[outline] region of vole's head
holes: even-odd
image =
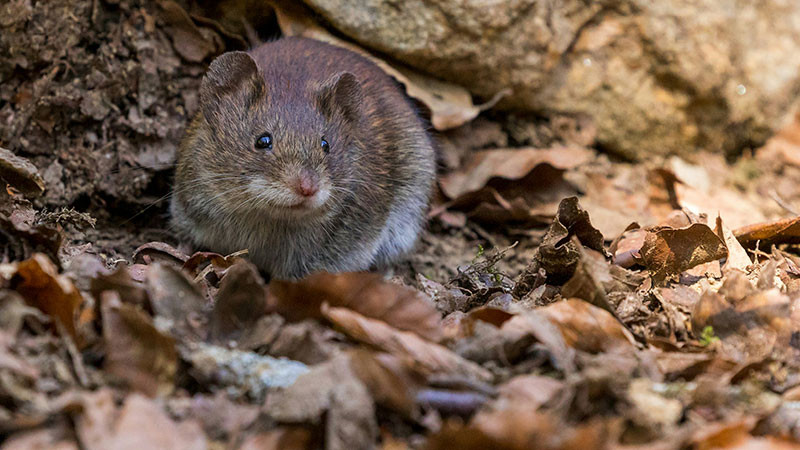
[[[216,186],[207,202],[232,214],[255,211],[260,215],[288,219],[321,217],[341,206],[343,198],[352,195],[351,187],[357,175],[354,170],[363,140],[357,139],[362,125],[362,89],[355,76],[347,71],[315,80],[307,75],[292,73],[291,61],[284,67],[264,68],[260,70],[251,56],[243,52],[228,52],[213,61],[201,84],[200,105],[204,121],[209,127],[205,138],[196,142],[200,148],[188,150],[204,160],[194,174],[205,186]]]

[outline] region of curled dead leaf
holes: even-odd
[[[540,271],[544,271],[547,283],[556,284],[562,284],[573,276],[582,254],[581,247],[585,246],[598,252],[605,256],[604,239],[600,231],[593,227],[588,214],[579,204],[577,197],[569,197],[561,200],[558,207],[558,211],[533,258],[532,262],[528,265],[520,276],[515,287],[515,294],[522,297],[536,287],[538,282],[541,278]]]
[[[132,258],[135,264],[152,264],[159,261],[179,266],[187,261],[188,256],[179,250],[168,244],[156,241],[147,243],[140,246],[133,252]]]
[[[205,340],[208,332],[207,321],[207,314],[211,306],[195,283],[182,272],[172,266],[156,263],[148,267],[145,283],[145,288],[156,316],[167,320],[174,336],[182,340]]]
[[[323,304],[322,311],[323,315],[352,339],[382,350],[403,360],[415,361],[424,372],[433,373],[459,373],[485,382],[492,378],[490,373],[478,365],[457,355],[445,347],[425,340],[410,332],[398,330],[383,322],[366,317],[354,311],[345,308],[329,307]]]
[[[727,249],[723,240],[707,225],[699,223],[695,223],[683,228],[659,227],[649,231],[640,252],[643,264],[651,271],[653,278],[657,281],[661,281],[670,276],[678,274],[701,264],[716,261],[727,256]]]
[[[67,277],[59,274],[55,265],[44,254],[34,254],[30,259],[20,262],[12,279],[12,287],[25,299],[27,303],[41,310],[60,323],[78,345],[82,345],[83,340],[77,333],[76,322],[79,309],[84,301],[82,295]]]
[[[552,304],[536,310],[546,317],[559,328],[567,344],[576,349],[592,353],[599,353],[619,351],[632,351],[635,347],[635,340],[631,334],[611,313],[579,299],[570,299]]]
[[[188,13],[176,2],[169,0],[159,0],[157,3],[159,7],[159,12],[162,19],[166,24],[165,30],[170,37],[176,52],[187,61],[192,62],[201,62],[207,57],[218,52],[217,47],[214,42],[206,37],[194,23]]]
[[[108,388],[93,393],[81,393],[75,400],[75,426],[81,449],[92,450],[139,448],[197,450],[205,450],[208,445],[207,439],[198,423],[194,421],[184,421],[179,423],[171,419],[156,402],[138,394],[132,394],[126,397],[121,407],[115,405],[113,394]]]
[[[524,223],[541,223],[553,216],[559,199],[577,193],[563,178],[564,171],[578,167],[591,159],[592,152],[582,147],[556,147],[547,149],[526,148],[518,149],[496,149],[477,152],[463,168],[440,178],[440,185],[444,194],[451,200],[448,207],[466,211],[468,216],[476,220],[492,223],[519,222]]]
[[[440,317],[432,303],[425,294],[415,289],[402,285],[386,282],[381,275],[372,273],[343,273],[337,274],[317,273],[298,281],[288,281],[274,280],[269,285],[270,300],[277,311],[290,320],[321,317],[320,308],[322,304],[326,303],[333,307],[346,307],[366,316],[380,320],[398,329],[413,332],[429,340],[437,341],[441,338]]]
[[[760,241],[762,249],[772,244],[783,243],[794,243],[800,241],[800,217],[794,217],[796,218],[784,219],[750,225],[735,229],[733,233],[741,244],[746,247],[753,247]]]
[[[266,401],[265,408],[271,418],[281,423],[303,423],[316,424],[323,423],[327,448],[352,449],[368,449],[373,447],[377,431],[374,402],[368,389],[353,372],[349,356],[343,354],[326,362],[313,367],[308,373],[302,375],[290,386],[283,390],[271,393]]]
[[[209,337],[212,343],[226,344],[232,341],[248,341],[248,335],[257,331],[256,324],[267,312],[268,308],[265,285],[256,267],[249,263],[243,261],[231,267],[221,281],[214,305],[209,317]]]
[[[45,189],[44,181],[37,169],[31,162],[26,159],[16,155],[10,151],[0,147],[0,178],[15,188],[20,190],[25,195],[34,197],[41,195]]]
[[[102,307],[103,337],[105,345],[105,368],[109,373],[127,381],[133,388],[150,396],[169,394],[174,387],[174,379],[178,366],[178,356],[175,346],[175,341],[155,328],[150,317],[134,305],[121,303],[116,292],[106,291],[102,297]]]

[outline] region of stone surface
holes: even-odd
[[[591,115],[597,127],[599,144],[611,151],[631,158],[647,154],[686,153],[698,148],[733,152],[764,141],[780,123],[800,91],[800,3],[792,0],[626,0],[548,2],[533,0],[454,0],[435,2],[423,0],[304,0],[336,29],[364,46],[390,56],[414,68],[464,86],[484,101],[507,87],[514,91],[501,102],[500,108]]]

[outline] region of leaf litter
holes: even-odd
[[[420,247],[391,279],[377,273],[318,274],[295,282],[265,279],[247,260],[246,249],[230,255],[184,251],[163,229],[163,202],[133,219],[125,213],[170,194],[165,183],[182,127],[196,107],[195,93],[206,63],[219,52],[242,48],[251,37],[243,22],[168,0],[152,5],[123,0],[116,2],[55,2],[51,10],[34,13],[26,2],[13,2],[0,43],[50,29],[59,36],[13,52],[14,70],[0,88],[0,177],[6,185],[0,192],[0,430],[3,448],[413,448],[789,448],[800,443],[800,302],[799,210],[800,160],[797,119],[754,154],[729,165],[719,154],[632,163],[612,161],[591,147],[593,136],[573,138],[527,119],[490,114],[473,121],[488,105],[475,105],[466,89],[378,61],[427,109],[435,129],[442,130],[445,169]],[[305,13],[281,1],[272,8],[251,8],[247,19],[280,32],[346,42]],[[75,149],[68,154],[48,153],[55,147]]]

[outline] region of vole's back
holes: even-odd
[[[349,153],[331,152],[323,162],[332,175],[331,213],[319,221],[287,219],[266,207],[260,212],[248,209],[217,207],[194,198],[202,192],[186,187],[199,184],[197,178],[225,178],[234,173],[244,174],[262,162],[249,153],[228,155],[230,146],[213,144],[212,136],[228,124],[209,123],[226,116],[225,110],[206,117],[201,112],[187,132],[180,151],[173,205],[173,222],[182,234],[200,246],[223,252],[248,248],[253,261],[272,275],[283,278],[295,278],[317,270],[338,271],[361,270],[390,263],[411,249],[422,226],[435,175],[434,151],[424,125],[395,81],[369,60],[348,50],[304,38],[286,38],[257,47],[249,52],[257,67],[266,92],[263,105],[235,105],[233,115],[275,116],[276,142],[279,134],[312,134],[318,129],[319,111],[339,110],[327,124],[348,142]],[[342,74],[352,74],[357,81],[358,104],[345,106],[353,99],[340,95],[320,96],[319,87]],[[248,162],[232,168],[203,168],[204,161],[212,160],[218,165],[224,158],[217,157],[220,153]],[[235,186],[214,197],[223,202],[236,194]],[[279,162],[280,151],[276,150],[275,159],[264,159],[264,172]],[[304,152],[286,153],[290,165],[305,163],[291,160]],[[216,76],[213,62],[208,77]]]

